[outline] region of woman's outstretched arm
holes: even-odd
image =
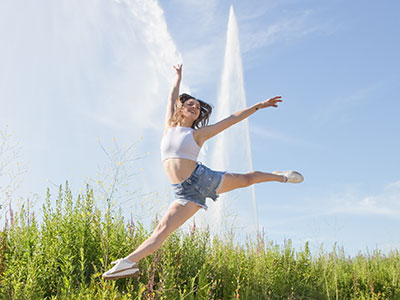
[[[174,112],[174,108],[175,102],[178,98],[179,97],[179,93],[180,85],[182,77],[182,64],[178,64],[177,66],[173,66],[176,72],[176,80],[173,85],[169,96],[166,113],[165,118],[165,128],[169,127],[168,126],[168,122],[172,116]]]
[[[237,123],[245,119],[258,110],[263,108],[270,107],[278,107],[277,103],[282,101],[281,96],[276,96],[268,99],[243,110],[236,112],[230,116],[212,125],[206,126],[196,130],[197,140],[202,144],[207,140],[213,137],[224,130]]]

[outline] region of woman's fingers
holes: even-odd
[[[272,106],[273,107],[278,107],[277,103],[280,102],[282,102],[282,96],[277,96],[270,98],[266,100],[261,103],[263,108]]]
[[[182,68],[182,64],[178,64],[177,66],[173,66],[176,70],[180,70]]]
[[[275,107],[278,107],[274,105],[276,105],[276,103],[281,102],[282,102],[282,98],[281,96],[277,96],[272,98],[271,98],[266,101],[270,103]]]
[[[177,71],[181,71],[182,67],[182,64],[178,64],[176,67],[174,64],[173,68]]]
[[[278,102],[282,102],[282,98],[281,100],[282,96],[277,96],[272,98],[268,99],[270,100],[273,100]]]
[[[176,67],[174,64],[173,68],[174,68],[176,73],[179,79],[180,77],[181,79],[182,73],[182,64],[178,64]]]

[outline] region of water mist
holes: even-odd
[[[233,8],[231,5],[228,26],[224,62],[217,105],[216,105],[213,123],[221,120],[229,116],[233,113],[247,107],[245,93],[238,27]],[[211,225],[211,230],[216,233],[222,233],[233,228],[236,236],[240,236],[244,233],[255,233],[258,228],[258,220],[254,186],[240,189],[221,195],[216,202],[208,201],[209,209],[207,213],[207,223]],[[210,145],[206,161],[212,169],[227,171],[233,173],[246,173],[253,170],[248,120],[246,119],[231,127],[214,138],[215,142]]]

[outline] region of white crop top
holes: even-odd
[[[167,131],[163,137],[161,141],[161,155],[162,161],[171,158],[183,158],[192,160],[196,161],[201,148],[198,145],[194,139],[193,134],[194,129],[189,127],[184,127],[179,126],[175,127],[170,127]]]

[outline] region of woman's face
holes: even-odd
[[[182,110],[183,110],[183,114],[184,118],[194,122],[199,117],[200,113],[200,102],[195,99],[190,99],[184,102]]]

